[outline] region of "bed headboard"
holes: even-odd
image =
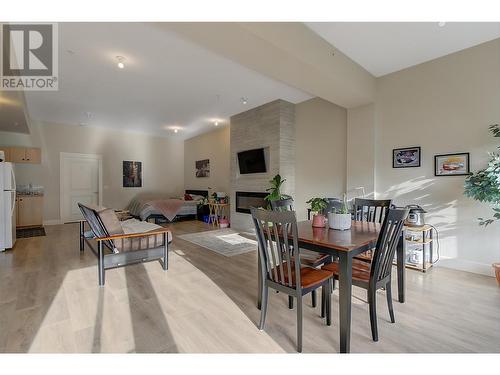
[[[185,190],[185,193],[188,194],[200,195],[207,198],[208,196],[208,190]]]

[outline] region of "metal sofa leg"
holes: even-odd
[[[102,241],[98,241],[98,264],[99,282],[99,286],[104,286],[105,282],[105,275],[104,260],[104,256],[103,245]]]

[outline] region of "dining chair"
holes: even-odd
[[[359,198],[355,198],[353,210],[354,220],[361,221],[375,222],[382,223],[387,212],[391,206],[392,200],[378,200]]]
[[[392,203],[392,200],[378,200],[359,198],[355,198],[353,208],[353,219],[357,221],[364,221],[376,223],[382,223]],[[372,258],[372,253],[373,249],[370,250],[354,258],[366,262],[370,262]]]
[[[335,210],[341,210],[343,206],[343,202],[341,199],[337,198],[325,198],[327,205],[323,211],[324,214],[327,215]]]
[[[378,334],[376,308],[376,293],[378,289],[385,288],[388,307],[391,322],[395,323],[392,299],[391,284],[391,274],[393,261],[399,238],[402,233],[404,223],[410,209],[404,208],[389,209],[385,217],[378,238],[373,257],[372,262],[368,263],[353,259],[352,274],[352,284],[367,290],[372,337],[373,341],[378,341]],[[333,262],[322,267],[322,270],[328,271],[332,273],[334,282],[339,279],[339,266],[338,262]]]
[[[311,267],[316,268],[332,261],[332,259],[330,255],[320,253],[308,250],[301,249],[301,260],[302,264]],[[278,200],[271,201],[271,207],[273,211],[294,211],[293,204],[293,198],[289,197]],[[316,292],[314,289],[311,294],[311,301],[312,307],[317,307],[317,297]],[[293,298],[289,296],[289,308],[293,310]],[[324,317],[324,314],[321,315]]]
[[[268,292],[269,288],[285,293],[292,297],[297,299],[297,351],[302,352],[302,297],[322,286],[322,300],[325,304],[326,316],[326,324],[331,326],[331,304],[330,299],[332,274],[328,271],[301,265],[301,250],[298,245],[298,234],[296,216],[295,211],[272,211],[259,208],[250,208],[257,235],[260,260],[260,270],[262,283],[261,296],[262,303],[261,308],[261,316],[259,326],[260,331],[264,329],[268,302]]]

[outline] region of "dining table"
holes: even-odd
[[[352,266],[353,258],[374,248],[382,225],[377,223],[362,221],[353,221],[350,230],[336,230],[325,227],[313,227],[311,220],[297,222],[298,238],[299,249],[306,249],[317,252],[331,255],[339,260],[339,315],[340,353],[350,353],[352,288]],[[405,303],[405,242],[401,234],[396,251],[397,280],[398,286],[398,302]],[[258,295],[257,308],[261,308],[261,275],[258,271]],[[260,270],[260,255],[258,261]]]

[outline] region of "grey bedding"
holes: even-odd
[[[172,197],[164,195],[155,195],[149,194],[147,195],[139,195],[134,198],[128,205],[127,210],[134,216],[138,217],[142,220],[145,220],[152,215],[163,215],[152,206],[150,202],[155,200],[168,199],[172,199]],[[197,215],[197,207],[199,200],[193,200],[191,201],[183,201],[183,204],[180,209],[177,213],[177,216]]]

